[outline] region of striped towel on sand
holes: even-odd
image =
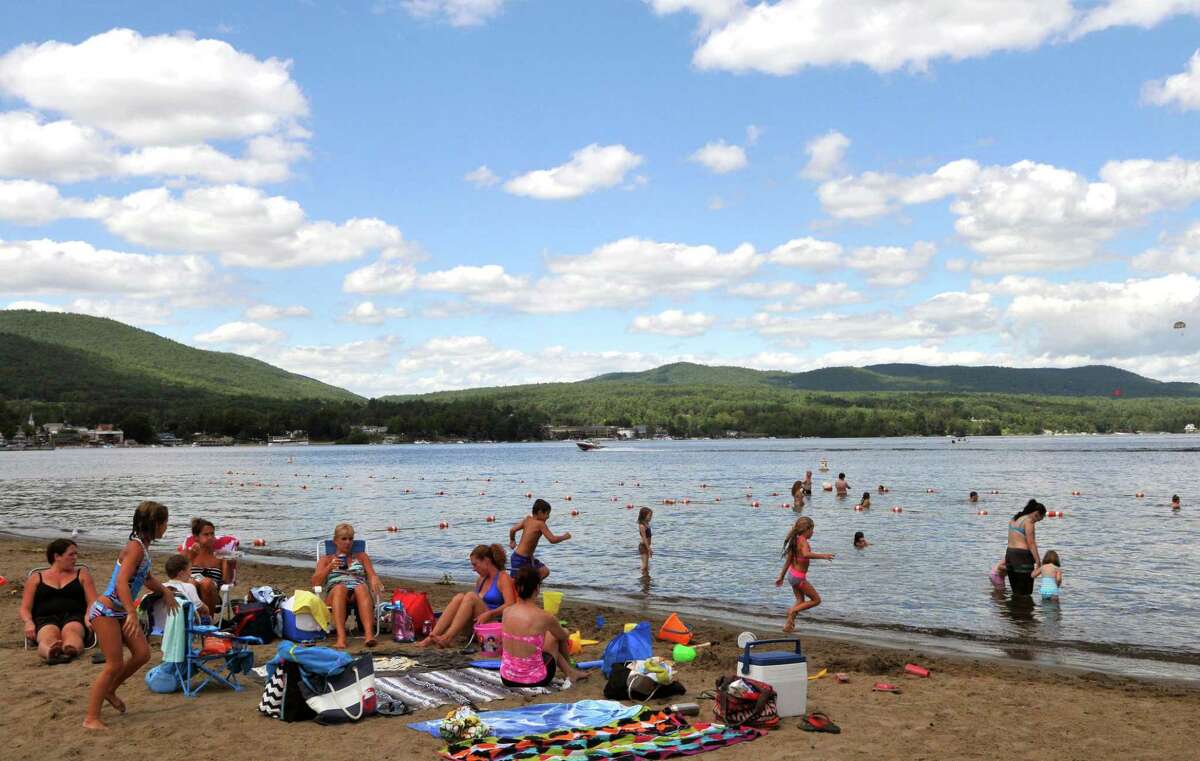
[[[466,705],[483,703],[516,696],[530,696],[546,694],[563,689],[564,680],[555,680],[551,688],[509,688],[504,685],[497,671],[477,668],[436,671],[392,677],[376,677],[376,683],[390,695],[402,701],[414,711],[418,711],[446,704]]]

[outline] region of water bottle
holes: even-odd
[[[667,710],[683,716],[698,716],[700,713],[700,707],[698,703],[689,702],[670,705]]]

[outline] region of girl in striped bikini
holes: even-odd
[[[164,605],[171,616],[179,609],[176,600],[151,573],[151,560],[148,550],[150,543],[164,535],[168,521],[167,507],[157,502],[143,501],[136,509],[128,542],[121,551],[104,594],[96,598],[87,615],[105,659],[105,665],[91,688],[84,728],[92,730],[102,730],[108,728],[100,719],[101,706],[106,700],[120,713],[125,713],[125,705],[116,695],[116,690],[149,660],[149,647],[138,621],[134,601],[143,586],[162,595]],[[125,660],[123,647],[130,649],[130,658]]]
[[[215,556],[213,546],[215,538],[215,528],[213,522],[200,518],[194,518],[191,524],[191,531],[195,541],[188,548],[188,554],[192,567],[192,580],[202,601],[214,615],[221,609],[221,587],[229,576],[228,569],[228,561]]]

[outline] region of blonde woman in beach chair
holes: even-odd
[[[336,526],[332,541],[322,542],[318,547],[318,556],[312,582],[314,593],[320,595],[323,588],[326,594],[325,600],[332,612],[336,635],[335,648],[346,648],[347,619],[351,603],[354,604],[367,647],[374,647],[384,606],[375,603],[383,591],[383,586],[366,551],[365,541],[355,541],[353,527],[346,522]]]
[[[49,566],[30,570],[26,578],[20,610],[23,627],[24,648],[36,646],[39,656],[47,663],[52,665],[69,661],[94,644],[95,636],[85,621],[86,611],[97,595],[92,577],[87,566],[77,564],[78,546],[70,539],[60,538],[52,541],[47,548],[46,555]]]

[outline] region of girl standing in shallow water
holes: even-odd
[[[152,541],[164,536],[168,521],[167,507],[157,502],[144,501],[136,508],[129,540],[116,561],[112,576],[104,593],[95,600],[87,615],[105,659],[105,665],[93,684],[83,725],[85,729],[100,730],[108,728],[100,719],[102,704],[107,700],[120,714],[125,712],[125,705],[116,695],[116,690],[149,660],[149,646],[139,624],[134,601],[143,586],[162,596],[163,604],[170,615],[174,615],[178,607],[176,600],[151,573],[151,561],[148,548]],[[130,659],[124,660],[124,646],[130,649]]]
[[[785,563],[775,584],[781,587],[786,576],[795,596],[796,602],[788,611],[786,622],[783,628],[784,633],[794,631],[796,614],[820,604],[821,598],[807,578],[810,559],[834,560],[835,555],[831,553],[813,553],[809,541],[813,533],[815,525],[810,517],[802,517],[797,520],[788,534],[782,554],[785,559]]]
[[[638,519],[639,541],[639,552],[641,559],[643,577],[649,577],[649,560],[653,553],[651,548],[652,536],[652,530],[650,524],[653,512],[649,507],[642,507],[639,511]]]

